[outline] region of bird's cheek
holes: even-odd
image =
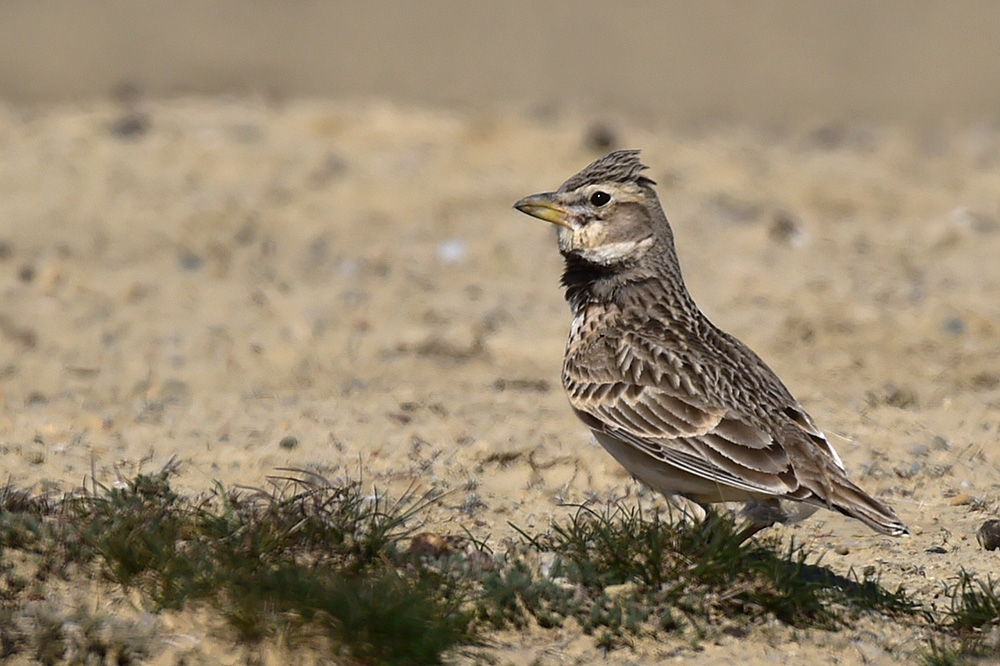
[[[575,237],[578,232],[574,229],[570,229],[563,227],[559,227],[557,231],[557,236],[560,252],[565,253],[571,252],[578,248],[575,242]]]
[[[605,233],[603,225],[600,221],[592,220],[580,225],[575,221],[571,222],[572,228],[560,227],[557,231],[560,251],[564,253],[583,253],[600,244]]]

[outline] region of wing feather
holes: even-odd
[[[786,451],[772,434],[753,424],[749,418],[724,407],[707,404],[695,382],[678,362],[676,355],[659,359],[655,351],[644,355],[637,345],[621,344],[612,355],[617,368],[581,367],[568,356],[562,378],[575,411],[594,429],[612,436],[656,459],[712,482],[756,493],[783,495],[798,489],[798,485]],[[670,372],[654,372],[650,366],[662,366],[667,361]]]

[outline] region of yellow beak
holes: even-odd
[[[517,202],[514,206],[517,210],[537,218],[568,228],[572,228],[567,220],[569,213],[566,209],[554,202],[554,193],[543,193],[526,197]]]

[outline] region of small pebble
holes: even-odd
[[[768,230],[769,237],[774,241],[797,246],[805,245],[806,235],[797,219],[795,215],[786,210],[779,210],[775,212]]]
[[[465,553],[467,561],[476,569],[483,571],[494,571],[496,568],[496,563],[491,555],[486,551],[476,548],[471,548],[467,547]]]
[[[451,554],[454,550],[453,546],[446,539],[439,535],[428,532],[424,532],[414,536],[408,549],[408,553],[420,557],[428,557],[437,558]]]
[[[327,154],[322,163],[322,171],[324,176],[328,179],[332,179],[338,177],[347,172],[348,166],[346,159],[340,155],[335,153]]]
[[[607,585],[604,589],[605,594],[612,599],[620,599],[630,597],[637,590],[637,583],[630,581],[622,584]]]
[[[943,437],[938,435],[937,435],[932,438],[932,444],[935,450],[946,451],[950,449],[952,445],[950,441]]]
[[[966,327],[964,320],[958,317],[951,317],[945,320],[943,327],[946,332],[955,335],[959,335],[965,333]]]
[[[992,519],[984,522],[979,529],[977,534],[977,538],[981,546],[987,550],[995,550],[1000,549],[1000,520]]]
[[[970,229],[979,233],[992,233],[1000,229],[1000,223],[994,217],[989,214],[978,211],[973,211],[961,206],[954,209],[950,215],[954,223],[961,228]]]
[[[406,425],[410,423],[413,419],[412,415],[401,412],[388,413],[388,417],[392,420],[401,425]]]
[[[440,260],[446,263],[452,264],[461,262],[465,259],[467,252],[465,242],[459,239],[451,239],[441,244],[438,248],[437,253]]]
[[[315,268],[323,266],[329,263],[332,255],[330,239],[324,235],[320,235],[313,239],[308,245],[306,255],[306,259],[311,268]]]
[[[990,372],[984,371],[978,373],[971,378],[971,384],[974,389],[979,390],[991,390],[1000,386],[1000,375]]]
[[[845,545],[839,545],[835,547],[834,552],[839,555],[846,555],[850,553],[850,548]]]
[[[972,499],[970,495],[966,493],[959,493],[950,500],[950,505],[955,506],[963,506],[971,504]]]
[[[256,217],[249,217],[246,221],[234,235],[234,241],[240,245],[247,245],[251,243],[256,239],[258,230]]]
[[[539,555],[539,572],[542,577],[549,578],[556,563],[557,558],[555,554],[556,553],[546,552]]]
[[[179,258],[179,264],[181,268],[187,271],[194,271],[200,269],[203,264],[203,260],[196,254],[190,251],[183,251]]]
[[[285,435],[279,442],[279,446],[284,449],[288,450],[292,450],[298,446],[298,442],[297,438],[291,435]]]
[[[938,546],[933,546],[924,550],[926,553],[935,554],[944,554],[948,552],[944,547]]]
[[[917,407],[918,403],[918,397],[915,391],[911,388],[898,386],[892,383],[886,383],[883,388],[884,394],[881,400],[884,404],[902,409],[912,409]]]
[[[860,640],[853,640],[852,644],[861,654],[864,664],[884,661],[887,655],[886,651],[878,645],[872,642]]]

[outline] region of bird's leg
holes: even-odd
[[[678,494],[667,496],[668,503],[679,511],[683,520],[689,521],[693,524],[701,524],[702,527],[706,526],[711,515],[708,505],[691,498]]]
[[[788,521],[789,516],[782,508],[777,498],[770,498],[765,500],[748,500],[740,512],[746,519],[746,524],[737,532],[741,543],[752,537],[764,529],[776,524],[782,524]]]
[[[767,524],[757,523],[747,521],[742,528],[737,533],[737,535],[741,544],[748,540],[759,532],[774,524],[774,523]]]

